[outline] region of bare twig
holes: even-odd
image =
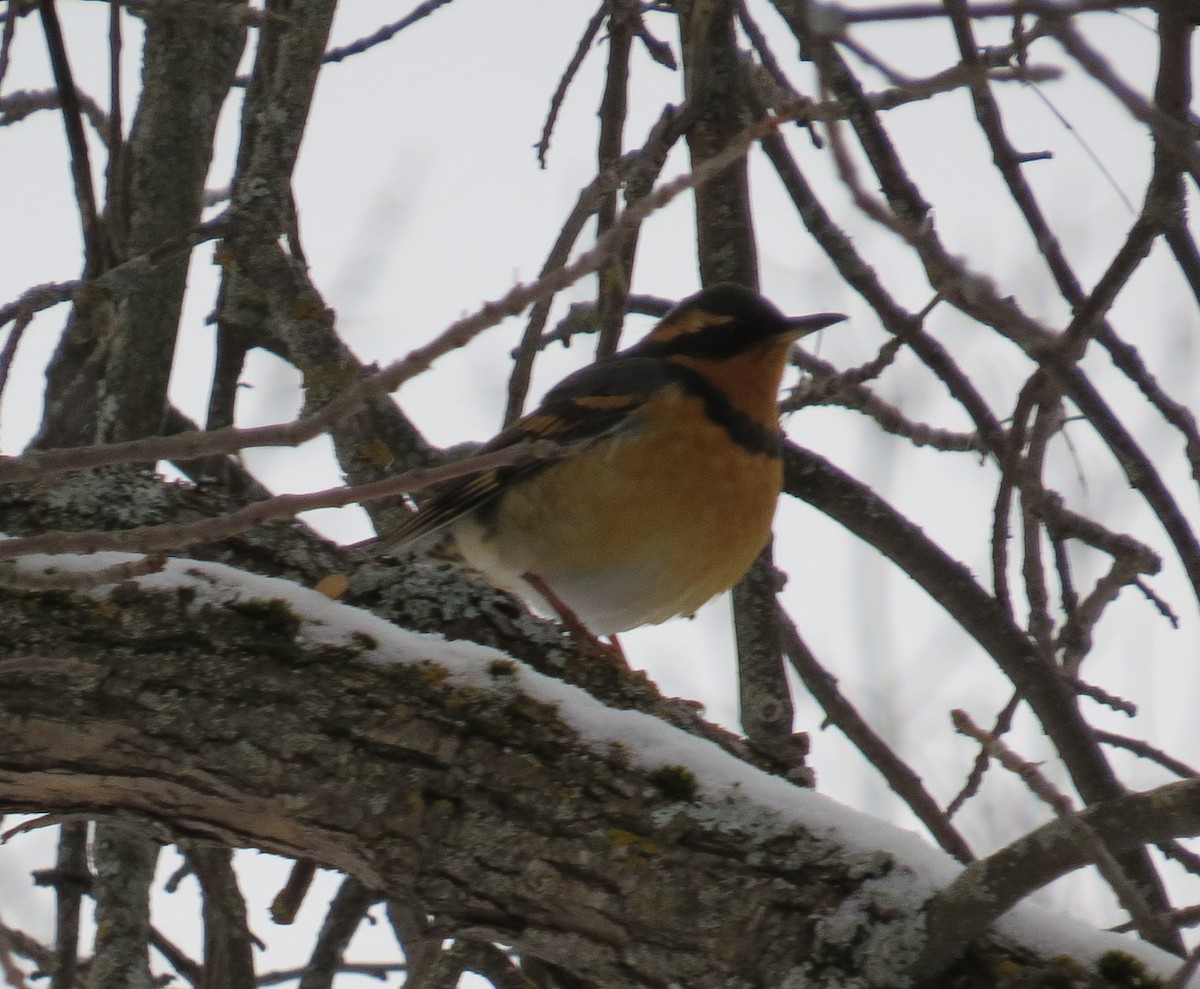
[[[74,989],[79,959],[79,927],[83,894],[90,884],[91,876],[87,865],[88,823],[79,821],[63,823],[59,837],[58,854],[53,874],[45,884],[54,886],[56,898],[55,965],[50,985],[51,989]],[[11,831],[0,838],[7,841]],[[36,825],[36,820],[27,823]]]
[[[1022,760],[1000,740],[978,728],[964,711],[958,710],[951,714],[956,730],[976,740],[987,750],[988,754],[1021,779],[1030,790],[1051,808],[1060,819],[1069,823],[1088,856],[1101,872],[1143,937],[1161,943],[1177,936],[1166,918],[1156,913],[1131,881],[1102,838],[1077,815],[1069,798],[1057,791],[1035,764]]]
[[[123,41],[121,26],[121,16],[122,0],[110,0],[109,18],[109,111],[105,139],[109,154],[106,170],[106,196],[110,213],[114,208],[123,209],[122,173],[124,156],[123,137],[123,116],[121,92],[121,56]]]
[[[26,291],[15,301],[0,307],[0,326],[10,321],[30,317],[40,311],[70,300],[87,283],[77,280],[61,283],[48,283],[32,287]]]
[[[0,126],[8,126],[16,123],[35,113],[43,110],[62,109],[61,95],[58,90],[17,90],[0,99]],[[80,109],[102,141],[107,145],[110,137],[109,116],[90,95],[77,90],[77,98]]]
[[[1111,12],[1154,7],[1152,0],[1078,0],[1068,3],[1060,3],[1056,0],[992,0],[992,2],[978,2],[967,6],[966,15],[972,19],[999,18],[1015,18],[1026,14],[1059,16],[1070,18],[1078,14],[1093,12]],[[946,7],[939,3],[911,3],[874,7],[848,6],[832,8],[831,19],[845,24],[938,19],[947,17]]]
[[[24,973],[15,961],[16,948],[12,937],[7,927],[0,923],[0,973],[5,977],[7,985],[14,989],[29,989]]]
[[[329,989],[334,983],[334,976],[342,970],[344,953],[351,939],[371,905],[381,898],[381,894],[366,888],[353,877],[347,876],[343,880],[328,908],[299,986],[305,989]]]
[[[407,15],[399,20],[383,26],[371,34],[339,47],[330,49],[322,55],[321,64],[338,63],[350,57],[361,54],[390,40],[403,30],[434,13],[437,9],[448,4],[452,0],[424,0]],[[257,20],[245,19],[248,24],[261,26],[271,22],[286,24],[288,20],[287,15],[271,12],[259,13]],[[244,88],[250,84],[250,76],[237,76],[233,82],[233,87]],[[152,3],[159,3],[163,0],[148,0]],[[250,14],[257,13],[251,9]]]
[[[1142,793],[1130,794],[1103,802],[1067,818],[1056,818],[997,852],[968,866],[948,887],[932,897],[925,905],[928,935],[925,948],[911,972],[915,979],[935,978],[979,935],[1008,909],[1058,877],[1091,862],[1091,849],[1080,839],[1081,827],[1114,847],[1125,849],[1200,834],[1200,780],[1185,780]]]
[[[955,432],[908,419],[899,409],[864,386],[863,382],[877,376],[891,361],[903,342],[899,337],[894,337],[882,347],[878,358],[857,368],[838,371],[832,364],[798,348],[793,352],[793,363],[810,373],[810,377],[802,379],[781,404],[781,413],[792,412],[808,406],[833,405],[855,410],[871,418],[885,431],[909,440],[915,446],[927,446],[944,451],[967,452],[983,452],[982,442],[976,434]]]
[[[1168,603],[1148,586],[1145,581],[1139,579],[1134,581],[1134,584],[1148,601],[1150,601],[1159,612],[1169,623],[1173,628],[1178,629],[1180,625],[1179,619]]]
[[[285,884],[273,899],[269,909],[273,922],[280,925],[289,925],[293,923],[316,874],[316,863],[310,859],[299,859],[294,861]]]
[[[540,139],[536,145],[538,162],[542,168],[546,168],[546,157],[549,150],[553,130],[567,92],[594,41],[606,15],[606,5],[602,4],[586,25],[583,32],[551,98],[549,108]]]
[[[946,809],[946,816],[951,819],[967,801],[977,794],[991,761],[986,748],[981,746],[968,777],[959,793],[951,800]],[[1021,699],[1019,694],[1014,693],[996,717],[994,727],[989,733],[989,737],[1000,738],[1010,730],[1014,716],[1019,706]]]
[[[782,647],[789,662],[809,692],[821,707],[830,723],[845,735],[872,767],[884,777],[890,787],[910,808],[941,847],[962,863],[973,861],[975,857],[970,847],[925,788],[920,778],[867,723],[838,688],[836,679],[823,668],[803,641],[790,617],[780,608],[778,616]]]
[[[509,374],[507,401],[503,422],[507,425],[515,421],[522,413],[532,378],[533,365],[537,354],[542,348],[543,331],[550,312],[553,296],[548,296],[532,304],[522,339],[514,352],[512,369]],[[581,190],[574,206],[564,222],[542,268],[543,276],[565,264],[588,219],[596,213],[608,186],[616,186],[617,178],[615,169],[600,174]]]
[[[2,88],[10,63],[11,51],[16,29],[17,21],[16,17],[5,17],[3,24],[3,29],[0,33],[0,88]]]
[[[194,986],[200,986],[204,978],[204,966],[188,956],[183,950],[168,939],[162,932],[155,928],[151,928],[150,937],[150,943],[170,964],[181,976]]]
[[[624,147],[624,133],[628,110],[629,66],[635,27],[640,18],[638,0],[607,0],[608,22],[607,57],[604,87],[598,111],[600,127],[597,143],[597,173],[601,175],[618,169]],[[631,230],[628,237],[605,261],[596,273],[597,293],[598,336],[595,356],[602,357],[615,352],[622,327],[639,230]],[[598,236],[603,236],[615,223],[618,210],[618,189],[614,187],[601,192],[596,211],[596,229]]]
[[[32,314],[21,313],[13,323],[0,354],[0,397],[4,393],[17,349],[26,330],[32,320]]]
[[[1096,728],[1096,736],[1103,743],[1129,751],[1140,757],[1156,763],[1171,772],[1183,778],[1193,778],[1200,777],[1200,772],[1183,762],[1145,741],[1102,730]]]
[[[55,0],[40,0],[39,9],[51,64],[60,101],[70,154],[71,169],[80,216],[85,247],[85,277],[95,277],[110,266],[109,252],[93,186],[88,148],[82,122],[82,111],[55,6]]]
[[[1066,672],[1064,678],[1079,695],[1085,696],[1113,710],[1132,718],[1137,715],[1137,706],[1131,702],[1102,689],[1096,685],[1087,683]]]
[[[439,8],[448,4],[452,0],[424,0],[406,16],[390,24],[386,25],[369,35],[343,46],[328,50],[321,61],[326,64],[339,62],[351,56],[359,54],[388,41],[406,28],[432,14]]]
[[[336,974],[359,975],[385,983],[392,974],[403,974],[407,972],[407,966],[403,961],[394,962],[343,962],[336,970]],[[271,986],[289,982],[294,982],[302,977],[308,969],[302,968],[271,970],[260,974],[255,978],[258,986]]]
[[[587,443],[564,446],[552,441],[535,441],[472,457],[442,466],[413,470],[385,479],[347,487],[341,486],[304,494],[285,494],[252,504],[228,514],[186,523],[174,523],[115,531],[47,532],[34,536],[0,540],[0,560],[30,553],[88,553],[106,550],[153,552],[220,540],[272,519],[288,517],[307,511],[381,499],[421,490],[433,484],[469,474],[523,462],[559,458]]]

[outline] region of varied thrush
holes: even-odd
[[[707,288],[676,305],[638,344],[569,375],[547,393],[540,407],[494,437],[481,451],[494,451],[533,439],[562,444],[560,455],[471,474],[449,482],[380,543],[399,546],[447,528],[465,559],[496,587],[517,593],[538,610],[558,614],[570,628],[580,624],[597,637],[689,614],[742,577],[767,542],[783,478],[777,397],[791,346],[799,338],[846,318],[833,312],[789,318],[755,292],[729,283]]]

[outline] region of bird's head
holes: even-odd
[[[823,313],[789,318],[756,292],[735,284],[719,284],[703,290],[677,304],[634,349],[648,356],[666,357],[685,356],[705,360],[723,360],[751,350],[785,351],[791,344],[802,337],[845,319],[843,314]]]
[[[626,353],[669,360],[699,373],[724,394],[731,405],[764,427],[777,423],[776,403],[783,373],[792,344],[800,338],[845,319],[845,315],[829,312],[790,318],[753,290],[732,284],[720,284],[708,288],[678,303],[647,336]]]

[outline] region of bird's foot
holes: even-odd
[[[579,647],[594,651],[617,664],[628,667],[628,663],[621,646],[615,635],[608,636],[606,642],[592,633],[569,606],[537,575],[527,572],[521,578],[552,607],[569,636]]]

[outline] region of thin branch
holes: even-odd
[[[32,961],[40,972],[49,973],[54,967],[55,958],[53,950],[41,941],[21,930],[7,925],[0,919],[0,931],[7,940],[9,950]]]
[[[321,58],[324,64],[336,63],[354,55],[360,54],[389,40],[406,28],[432,14],[439,8],[448,4],[452,0],[425,0],[404,17],[379,29],[371,34],[341,47],[331,49]]]
[[[0,307],[0,326],[10,321],[33,317],[35,313],[73,299],[75,294],[87,284],[79,279],[67,282],[57,283],[47,283],[35,286],[27,290],[16,300]]]
[[[5,17],[3,24],[3,29],[0,35],[0,88],[2,88],[10,63],[11,51],[16,29],[17,21],[16,17]]]
[[[829,722],[841,731],[919,819],[942,848],[962,863],[974,861],[974,853],[924,786],[920,778],[871,727],[839,690],[836,679],[822,666],[803,641],[789,615],[780,607],[777,618],[784,653],[792,667],[825,714]]]
[[[553,296],[549,295],[533,303],[521,340],[513,354],[513,363],[508,382],[506,408],[503,421],[505,425],[511,424],[522,414],[532,377],[533,365],[537,354],[542,348],[543,331],[550,312]],[[615,185],[618,180],[614,170],[598,175],[580,191],[575,204],[565,220],[541,270],[542,277],[565,264],[588,219],[595,214],[609,185]]]
[[[1105,180],[1107,184],[1132,217],[1137,212],[1133,202],[1121,187],[1115,175],[1105,163],[1103,158],[1070,121],[1045,94],[1040,86],[1033,82],[1027,82],[1026,87],[1055,118]],[[1033,160],[1029,155],[1022,155],[1021,161]]]
[[[546,168],[546,157],[549,150],[552,133],[567,92],[594,41],[606,15],[606,3],[601,5],[586,26],[551,98],[548,112],[542,130],[541,136],[536,146],[538,162],[542,168]]]
[[[0,126],[12,125],[39,111],[62,109],[61,95],[56,89],[43,90],[18,90],[0,98]],[[90,95],[77,91],[77,97],[81,111],[102,141],[108,146],[110,128],[108,115]]]
[[[1138,579],[1133,583],[1143,595],[1169,623],[1173,629],[1178,629],[1180,625],[1180,620],[1166,600],[1154,592],[1145,581]]]
[[[1086,816],[1077,814],[1070,800],[1056,790],[1035,764],[1022,760],[999,740],[978,728],[963,711],[953,711],[952,718],[956,729],[961,733],[976,740],[987,749],[989,755],[1021,779],[1032,792],[1053,809],[1059,820],[1079,844],[1081,853],[1096,865],[1131,918],[1142,936],[1157,943],[1170,942],[1178,937],[1167,918],[1154,911],[1127,875],[1106,844],[1107,837],[1102,838],[1087,822]]]
[[[228,514],[184,523],[171,523],[113,531],[47,532],[34,536],[0,540],[0,560],[32,553],[91,553],[104,550],[154,552],[221,540],[273,519],[289,517],[306,511],[372,501],[422,490],[434,484],[469,474],[524,462],[558,458],[587,444],[562,445],[549,440],[521,444],[436,467],[417,469],[380,480],[352,486],[341,486],[303,494],[285,494],[251,504]]]
[[[1096,728],[1095,735],[1102,743],[1126,750],[1140,757],[1156,763],[1181,778],[1193,778],[1200,777],[1200,772],[1190,766],[1143,740],[1135,739]]]
[[[655,37],[646,26],[642,11],[644,4],[634,4],[631,10],[631,15],[634,20],[634,34],[641,42],[647,53],[654,62],[673,71],[678,70],[678,62],[669,44]]]
[[[1158,850],[1170,860],[1180,865],[1188,872],[1193,875],[1200,876],[1200,855],[1184,847],[1180,841],[1172,839],[1155,843]]]
[[[368,889],[352,877],[346,876],[328,908],[310,958],[296,989],[331,989],[336,974],[342,970],[344,953],[351,939],[371,905],[381,898],[381,894]]]
[[[60,830],[57,859],[52,875],[34,879],[41,885],[52,885],[55,891],[56,902],[55,963],[49,989],[74,989],[79,961],[79,927],[83,893],[89,887],[92,878],[88,868],[88,823],[79,821],[63,823]]]
[[[361,54],[390,40],[406,28],[429,16],[439,8],[448,4],[452,0],[425,0],[404,17],[346,45],[330,49],[324,53],[321,59],[321,64],[331,64],[340,62],[350,57]],[[257,20],[246,19],[247,24],[260,25],[273,21],[286,25],[289,19],[286,14],[267,12],[259,15]],[[231,84],[237,88],[246,88],[250,83],[250,76],[237,76]],[[149,0],[153,4],[163,0]],[[147,0],[141,0],[144,4]]]
[[[595,302],[578,302],[569,305],[567,313],[555,326],[553,330],[543,333],[538,341],[538,350],[544,350],[553,343],[560,342],[568,347],[575,336],[590,334],[596,332],[596,323],[595,318],[596,306]],[[650,316],[659,319],[666,315],[676,302],[657,296],[633,293],[626,297],[626,314],[637,314]]]
[[[905,171],[880,122],[865,112],[851,119],[889,201],[885,206],[863,187],[856,166],[835,122],[830,125],[831,144],[840,175],[851,191],[857,205],[871,217],[901,237],[920,254],[932,286],[961,311],[1007,337],[1041,365],[1090,422],[1112,452],[1132,486],[1140,493],[1167,531],[1178,556],[1188,575],[1194,597],[1200,602],[1200,543],[1154,462],[1104,400],[1080,368],[1057,352],[1054,335],[1019,309],[1013,298],[1001,295],[990,281],[974,272],[940,243],[930,219],[930,208]],[[817,61],[823,80],[841,99],[863,103],[857,84],[830,48]],[[1172,127],[1178,123],[1167,117]]]
[[[7,927],[0,923],[0,975],[4,975],[7,985],[13,989],[29,989],[24,973],[17,964],[14,956],[17,952],[14,942]]]
[[[389,976],[395,974],[403,974],[407,972],[406,963],[397,961],[389,963],[353,962],[343,962],[337,969],[337,974],[359,975],[386,983]],[[269,986],[295,981],[301,977],[306,970],[302,968],[274,970],[259,974],[256,979],[258,986]]]
[[[948,818],[952,818],[968,800],[977,794],[991,761],[986,748],[981,746],[963,787],[947,806],[945,814]],[[989,733],[989,737],[1000,738],[1011,729],[1015,714],[1021,702],[1020,693],[1014,693],[998,714],[993,727]]]
[[[977,434],[957,432],[910,420],[895,406],[881,398],[861,383],[877,375],[889,363],[904,342],[898,337],[892,337],[882,348],[876,360],[855,368],[839,371],[831,364],[806,351],[795,349],[792,362],[812,375],[801,380],[781,404],[781,413],[792,412],[808,406],[838,406],[857,411],[871,418],[886,432],[905,438],[915,446],[927,446],[946,452],[982,452],[983,446]]]
[[[785,491],[810,503],[882,553],[929,594],[992,657],[1031,708],[1054,745],[1078,792],[1090,803],[1121,796],[1123,788],[1080,711],[1074,694],[993,597],[989,596],[966,569],[927,537],[925,533],[866,487],[819,456],[788,443],[784,450]]]
[[[605,72],[605,82],[597,114],[600,124],[597,142],[597,173],[603,174],[618,167],[624,147],[624,133],[628,110],[630,71],[629,67],[639,0],[607,0],[608,18],[608,55]],[[615,353],[623,322],[637,242],[635,230],[630,237],[611,255],[597,272],[598,335],[595,353],[598,358]],[[601,237],[615,223],[618,209],[618,188],[606,189],[600,197],[596,213],[596,232]]]
[[[1036,493],[1040,493],[1045,456],[1050,440],[1062,425],[1062,408],[1058,393],[1044,381],[1038,398],[1026,456],[1019,463],[1018,484],[1023,494],[1021,517],[1023,539],[1022,570],[1028,608],[1028,629],[1031,637],[1037,644],[1048,664],[1053,661],[1053,622],[1049,610],[1050,595],[1047,587],[1042,536],[1042,520],[1036,508]],[[1035,492],[1035,498],[1028,497],[1030,491]]]
[[[1200,947],[1189,952],[1185,960],[1166,983],[1163,989],[1186,989],[1200,964]],[[1172,915],[1172,922],[1176,917]]]
[[[1110,709],[1132,718],[1137,715],[1137,706],[1132,702],[1106,691],[1099,687],[1081,680],[1076,676],[1067,671],[1063,675],[1065,680],[1080,696],[1084,696]]]
[[[272,900],[269,910],[273,922],[279,925],[292,925],[315,876],[317,869],[316,863],[310,859],[298,859],[293,862],[284,885]]]
[[[1154,0],[1078,0],[1060,3],[1056,0],[994,0],[994,2],[978,2],[967,6],[965,14],[972,19],[1001,18],[1016,18],[1026,14],[1057,16],[1071,18],[1079,14],[1095,12],[1112,12],[1155,7]],[[946,7],[940,3],[912,3],[872,7],[833,6],[830,12],[831,21],[847,24],[946,18]]]
[[[0,352],[0,397],[4,393],[15,357],[17,349],[26,330],[32,321],[32,314],[21,313],[14,322],[5,341],[4,347]]]
[[[40,0],[39,9],[52,69],[59,96],[70,155],[70,161],[76,199],[80,213],[85,252],[85,277],[94,277],[110,267],[109,253],[94,191],[87,142],[82,123],[82,111],[55,6],[55,0]]]
[[[121,56],[123,44],[121,24],[122,0],[111,0],[109,10],[109,112],[104,137],[109,154],[105,172],[107,220],[111,226],[116,216],[115,226],[124,232],[128,230],[127,206],[123,179],[125,152],[123,136],[123,125]],[[124,233],[120,237],[119,251],[123,254],[126,249]]]
[[[1125,241],[1094,288],[1085,299],[1071,300],[1074,311],[1071,321],[1058,338],[1055,345],[1062,349],[1066,361],[1076,360],[1081,356],[1087,341],[1099,331],[1104,316],[1114,303],[1119,292],[1126,286],[1140,264],[1148,255],[1155,239],[1161,231],[1159,225],[1146,219],[1149,203],[1129,231]]]
[[[1001,473],[993,505],[990,541],[990,556],[993,592],[1011,619],[1015,616],[1008,574],[1009,561],[1010,519],[1018,480],[1022,476],[1021,463],[1036,396],[1042,389],[1044,371],[1036,370],[1020,389],[1010,421],[1007,447],[996,458]]]
[[[158,929],[152,927],[150,934],[150,945],[155,948],[182,977],[194,986],[201,986],[204,980],[204,966],[192,959],[179,947],[172,942]]]

